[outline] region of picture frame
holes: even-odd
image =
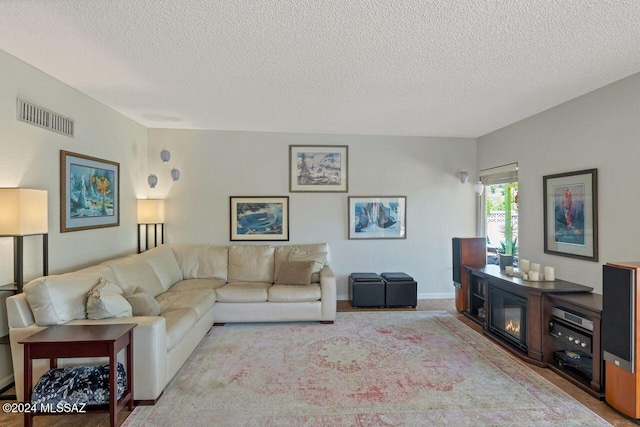
[[[543,176],[544,237],[544,253],[598,262],[598,210],[597,169],[587,169],[578,171]]]
[[[108,227],[119,226],[120,212],[120,164],[115,162],[85,155],[61,150],[60,155],[60,209],[61,233]]]
[[[352,240],[369,239],[406,239],[406,196],[350,196],[348,199],[348,221],[349,227],[348,238]]]
[[[344,145],[289,145],[289,192],[348,192],[348,146]]]
[[[267,197],[261,196],[246,197],[230,196],[230,241],[289,241],[289,196],[271,196]]]

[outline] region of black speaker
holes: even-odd
[[[615,267],[610,265],[603,265],[603,289],[602,293],[603,301],[602,324],[601,332],[603,359],[623,369],[633,373],[634,365],[635,309],[634,309],[636,297],[634,276],[635,270]]]

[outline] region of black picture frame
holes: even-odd
[[[254,196],[250,197],[238,196],[230,196],[230,241],[289,241],[289,196]]]
[[[544,252],[550,254],[597,262],[598,258],[598,209],[597,168],[543,176],[544,241]]]

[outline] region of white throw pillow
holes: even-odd
[[[327,252],[317,252],[313,253],[295,248],[293,248],[289,255],[288,261],[314,261],[314,265],[312,271],[311,283],[317,283],[320,281],[319,277],[319,273],[324,267],[324,261],[327,256]]]
[[[102,278],[99,283],[88,293],[87,306],[87,318],[92,319],[99,319],[121,317],[128,317],[132,316],[132,308],[128,301],[124,298],[122,289],[118,286]]]

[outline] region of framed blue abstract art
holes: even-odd
[[[283,197],[230,197],[230,241],[289,241],[289,198],[285,196]]]
[[[406,239],[406,196],[383,196],[381,197],[349,197],[348,207],[349,211],[348,219],[349,223],[348,239]]]

